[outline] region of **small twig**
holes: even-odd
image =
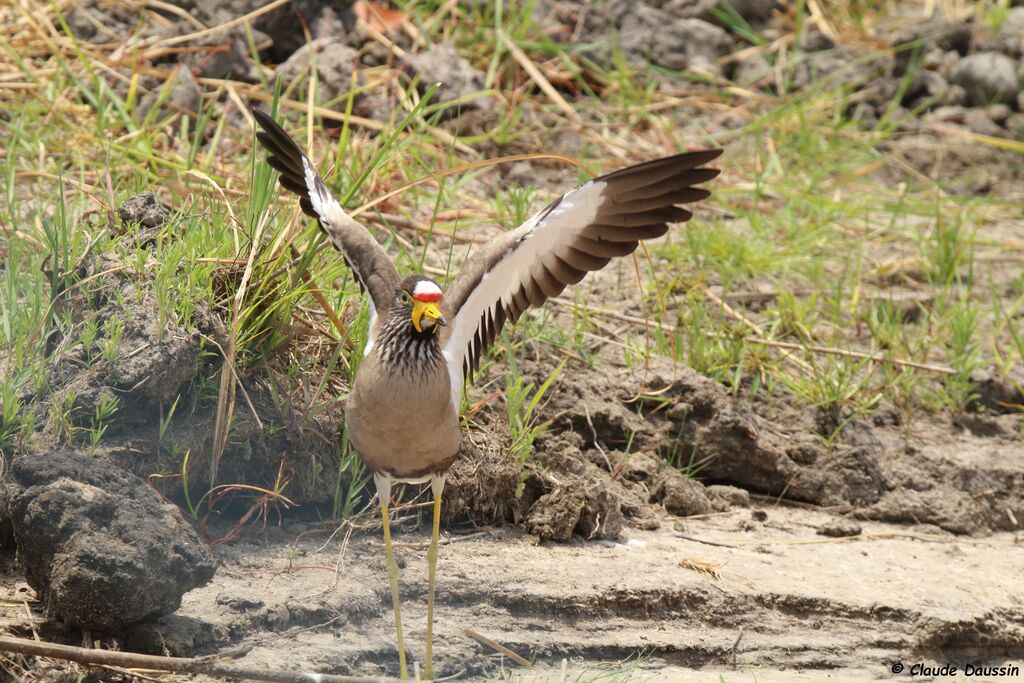
[[[42,641],[35,623],[35,618],[32,613],[28,603],[26,600],[22,600],[21,604],[23,607],[31,629],[34,641]]]
[[[458,4],[458,0],[449,0],[432,15],[423,22],[423,33],[432,34],[435,22],[436,23],[443,19],[456,8]]]
[[[948,367],[883,356],[883,355],[816,345],[803,345],[791,342],[786,342],[748,337],[743,339],[752,343],[786,349],[804,350],[822,354],[849,357],[923,370],[939,374],[954,375],[958,372]]]
[[[880,355],[817,345],[808,345],[744,336],[743,341],[778,348],[800,350],[829,355],[836,355],[869,360],[882,363],[915,368],[940,374],[953,375],[957,372],[948,367],[888,357]],[[604,309],[586,306],[585,309],[590,313],[604,316],[638,324],[649,324],[657,327],[666,332],[673,334],[678,331],[677,326],[655,321],[646,321],[642,318]],[[561,297],[555,297],[549,300],[557,305],[573,309],[578,306],[577,302]],[[711,332],[704,332],[710,336],[721,336]]]
[[[950,538],[942,535],[911,532],[877,532],[875,533],[866,533],[854,536],[807,539],[757,539],[737,541],[737,548],[745,546],[774,545],[812,545],[838,543],[901,539],[906,539],[936,543],[969,543],[971,542]]]
[[[265,426],[260,417],[241,379],[238,375],[233,364],[230,369],[238,388],[241,389],[243,397],[259,429],[264,430]],[[216,340],[207,335],[200,335],[204,340],[213,344],[220,352],[222,356],[225,356],[225,350]],[[148,348],[148,343],[140,348]],[[134,355],[140,350],[137,350],[131,354]]]
[[[848,504],[825,506],[784,497],[784,495],[768,495],[751,492],[748,494],[752,500],[770,503],[776,506],[780,505],[818,511],[829,512],[837,514],[845,514],[857,509],[853,506]]]
[[[486,646],[507,657],[518,664],[525,667],[532,667],[532,663],[508,648],[485,636],[477,632],[467,628],[462,628],[464,635]]]
[[[763,339],[765,335],[764,330],[755,322],[740,313],[719,297],[706,286],[703,288],[706,297],[710,299],[723,310],[726,314],[740,322],[753,331],[757,338]],[[809,364],[791,353],[783,353],[783,359],[792,362],[805,372],[812,373],[813,369]]]
[[[704,544],[712,546],[734,549],[738,549],[739,546],[729,544],[706,540],[691,536],[682,534],[675,534],[675,537],[690,541]]]
[[[589,409],[585,403],[584,405],[585,415],[592,434],[595,448],[600,452],[605,462],[609,472],[613,472],[614,470],[604,449],[600,444],[597,432],[592,420]]]
[[[234,18],[219,25],[184,35],[176,36],[160,40],[153,44],[152,48],[164,47],[191,42],[212,34],[227,30],[235,26],[244,24],[277,8],[289,2],[291,0],[275,0],[244,15]]]
[[[357,18],[356,27],[372,39],[379,43],[394,55],[397,59],[403,59],[406,55],[406,51],[400,47],[369,23],[360,18]]]
[[[528,74],[546,96],[567,115],[572,122],[578,125],[582,125],[582,118],[579,114],[558,92],[535,64],[503,31],[499,30],[499,35],[506,48],[517,62]]]
[[[732,666],[734,670],[737,668],[737,660],[738,648],[744,634],[744,631],[742,627],[740,627],[738,635],[731,648]]]
[[[399,680],[395,678],[354,676],[300,672],[274,671],[263,668],[248,668],[225,665],[203,659],[156,656],[128,652],[91,649],[11,637],[0,637],[0,651],[50,658],[98,666],[110,666],[158,671],[196,673],[220,677],[277,683],[391,683]]]

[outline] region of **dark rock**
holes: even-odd
[[[183,593],[207,582],[214,575],[214,560],[174,505],[165,502],[139,478],[99,461],[65,451],[55,451],[17,458],[13,461],[9,513],[18,547],[18,561],[48,614],[74,626],[92,630],[117,632],[132,624],[166,615],[178,609]]]
[[[722,28],[699,19],[675,19],[658,10],[639,4],[636,12],[628,15],[622,22],[620,36],[621,48],[627,52],[649,59],[653,64],[678,71],[682,71],[696,67],[717,74],[722,72],[717,60],[732,50],[732,40]]]
[[[800,49],[806,52],[815,52],[829,50],[835,47],[835,43],[830,37],[819,31],[812,29],[807,29],[801,35],[798,41],[798,45]]]
[[[551,540],[565,542],[569,540],[580,519],[582,510],[586,504],[586,498],[580,488],[574,487],[570,489],[558,489],[543,495],[532,505],[527,514],[524,526],[527,532],[537,536],[542,541]]]
[[[52,392],[49,400],[59,402],[73,398],[70,419],[75,426],[88,427],[103,404],[112,402],[116,410],[116,420],[109,425],[108,436],[152,423],[187,387],[204,363],[204,336],[211,336],[219,342],[224,338],[223,323],[206,308],[197,308],[194,323],[196,327],[188,328],[169,320],[161,327],[158,317],[152,314],[158,304],[154,295],[148,294],[141,302],[112,300],[96,315],[100,324],[116,319],[124,322],[124,331],[112,360],[101,359],[91,364],[84,362],[81,346],[62,352],[59,360],[50,365],[47,376]]]
[[[669,0],[661,6],[663,10],[675,16],[685,18],[697,18],[710,23],[723,24],[723,13],[726,17],[731,16],[733,11],[749,23],[760,23],[769,19],[775,4],[775,0]]]
[[[693,406],[693,410],[679,426],[680,448],[684,452],[694,451],[694,457],[705,464],[700,476],[716,482],[726,481],[763,491],[773,491],[797,474],[800,468],[787,456],[779,443],[759,430],[757,417],[746,405],[731,400],[721,385],[694,372],[685,370],[672,387],[672,393]]]
[[[612,539],[620,537],[624,521],[620,498],[610,491],[602,478],[593,477],[584,489],[586,503],[580,515],[575,531],[587,539],[599,538],[603,539],[608,538]]]
[[[636,3],[629,0],[613,0],[597,5],[584,15],[581,40],[594,46],[590,53],[595,60],[609,62],[614,48],[619,47],[632,63],[640,68],[649,62],[662,67],[679,71],[696,68],[720,75],[721,69],[718,60],[732,51],[733,41],[725,30],[697,16],[713,7],[715,3],[706,3],[700,8],[685,2],[667,3],[662,8],[646,3]]]
[[[821,525],[817,530],[817,534],[837,538],[857,536],[862,533],[861,525],[853,519],[845,518],[832,520]]]
[[[927,100],[935,104],[945,104],[945,98],[950,88],[949,84],[937,71],[919,70],[913,77],[904,94],[903,104],[909,105],[918,100]]]
[[[199,49],[190,53],[182,60],[199,76],[204,78],[227,79],[255,82],[258,78],[255,66],[252,62],[247,38],[243,28],[238,27],[229,31],[218,32],[189,43],[189,47]],[[270,38],[254,30],[254,43],[258,45]]]
[[[125,637],[125,648],[130,651],[163,656],[190,657],[214,653],[221,647],[231,643],[229,627],[176,614],[171,614],[155,620],[134,624]]]
[[[217,605],[225,606],[234,611],[243,612],[265,607],[265,602],[257,596],[248,594],[235,595],[222,593],[216,596],[215,601]]]
[[[307,42],[304,31],[298,27],[305,25],[314,39],[323,38],[341,39],[353,46],[359,45],[363,37],[355,31],[356,17],[352,10],[352,0],[293,0],[284,6],[257,17],[253,23],[254,28],[266,34],[272,42],[269,54],[276,63],[284,61]],[[213,26],[238,17],[260,8],[267,3],[260,0],[195,0],[194,14],[207,25]]]
[[[168,405],[174,402],[183,386],[195,377],[201,351],[200,334],[198,330],[191,334],[174,339],[166,339],[155,348],[151,348],[144,354],[119,356],[110,367],[109,378],[113,386],[133,389],[134,398],[148,406]]]
[[[835,455],[822,463],[821,482],[829,482],[826,489],[816,498],[821,501],[834,503],[847,502],[857,505],[869,505],[879,500],[883,492],[887,490],[889,483],[879,467],[877,456],[882,449],[878,446],[873,448],[856,447]]]
[[[697,481],[673,470],[664,473],[655,488],[652,496],[653,500],[663,503],[669,513],[681,516],[687,516],[699,514],[705,514],[712,511],[711,503],[704,490],[704,486]]]
[[[999,50],[1011,57],[1020,58],[1024,57],[1024,6],[1011,8],[1004,21],[998,30],[997,39]]]
[[[957,534],[973,534],[984,530],[988,521],[980,505],[967,494],[961,491],[951,491],[943,486],[920,491],[904,490],[898,495],[887,496],[862,513],[868,518],[911,524],[931,523],[936,525],[942,529]]]
[[[991,410],[1002,413],[1018,411],[1024,403],[1024,371],[1017,368],[1012,368],[1007,375],[995,367],[988,367],[976,371],[971,374],[969,379],[973,384],[980,404]]]
[[[991,52],[981,52],[961,59],[953,70],[951,77],[951,81],[965,89],[969,103],[975,106],[984,106],[995,103],[1015,104],[1020,88],[1014,62],[1007,56]]]
[[[822,455],[823,451],[819,441],[809,434],[807,436],[786,449],[787,456],[795,462],[802,465],[814,465]]]
[[[156,194],[148,191],[132,197],[122,203],[117,210],[118,216],[125,228],[130,229],[139,227],[152,230],[159,230],[170,220],[172,213],[171,207],[157,199]]]
[[[321,38],[300,47],[284,62],[278,66],[274,73],[275,78],[280,77],[286,85],[301,79],[309,79],[315,66],[317,77],[317,86],[318,96],[321,101],[335,101],[351,92],[353,85],[353,74],[359,62],[359,56],[356,50],[335,38]],[[360,115],[370,114],[366,96],[358,93],[354,95],[353,110]],[[355,83],[356,88],[366,83],[361,75],[357,75]]]
[[[105,43],[128,34],[135,26],[138,20],[137,11],[132,11],[126,6],[108,6],[98,0],[88,0],[77,4],[66,16],[68,25],[76,39],[85,42]]]
[[[1005,125],[1005,124],[1012,114],[1010,107],[1005,104],[995,104],[986,108],[985,111],[986,115],[995,123],[1001,125]]]
[[[438,43],[426,51],[413,56],[408,60],[411,71],[420,77],[419,89],[425,92],[433,83],[441,83],[433,98],[435,102],[462,100],[457,106],[451,107],[445,111],[454,116],[459,110],[474,109],[491,110],[494,106],[493,98],[489,95],[473,97],[484,91],[484,75],[459,54],[452,43]]]
[[[521,522],[524,516],[523,505],[529,505],[547,490],[519,492],[522,481],[522,470],[509,458],[506,444],[487,441],[475,443],[472,439],[463,439],[460,454],[449,471],[443,500],[446,519],[469,518],[480,523],[509,522]]]
[[[861,90],[871,82],[880,87],[882,82],[892,79],[879,79],[878,76],[889,70],[888,62],[881,57],[874,61],[868,61],[855,50],[846,46],[840,46],[832,50],[805,53],[792,65],[789,75],[789,87],[794,88],[806,88],[830,76],[842,79],[843,83],[850,84],[856,90]],[[887,83],[872,100],[864,99],[872,104],[889,104],[895,91],[896,83]]]
[[[922,22],[915,23],[901,29],[890,42],[896,49],[894,71],[899,77],[905,72],[912,56],[918,54],[924,55],[936,48],[945,52],[952,51],[964,56],[969,50],[972,36],[970,26],[963,22],[945,21],[938,18]]]
[[[741,488],[725,485],[709,485],[705,490],[715,510],[720,511],[725,511],[735,507],[741,507],[746,508],[750,507],[750,497],[748,492]]]
[[[738,485],[751,490],[790,497],[826,505],[849,503],[862,504],[877,501],[888,485],[878,466],[879,444],[870,440],[870,434],[861,435],[853,420],[843,434],[845,450],[825,456],[808,439],[792,443],[793,438],[776,433],[771,424],[764,423],[745,402],[733,400],[721,385],[690,370],[683,369],[672,377],[652,373],[648,380],[652,385],[672,387],[661,395],[665,399],[676,399],[693,407],[686,416],[667,430],[676,440],[680,452],[691,453],[694,461],[701,463],[700,477],[706,481]]]
[[[185,65],[181,65],[175,70],[169,85],[170,93],[162,105],[156,118],[161,119],[176,113],[194,118],[200,109],[202,100],[202,92],[190,68]],[[154,89],[143,97],[139,105],[139,112],[144,118],[157,105],[160,99],[163,86]]]
[[[667,465],[664,460],[643,452],[630,455],[623,459],[621,470],[623,477],[628,480],[653,485],[658,476]]]

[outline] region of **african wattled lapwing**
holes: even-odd
[[[679,206],[706,199],[711,193],[696,186],[717,177],[719,170],[703,166],[721,155],[720,149],[689,152],[642,163],[598,177],[567,192],[516,229],[500,235],[473,254],[445,292],[435,280],[418,274],[402,279],[391,259],[364,226],[349,216],[330,193],[307,155],[270,116],[254,109],[253,114],[262,129],[256,136],[270,153],[268,163],[280,172],[280,185],[298,194],[302,211],[314,218],[348,264],[369,300],[369,338],[344,411],[350,442],[373,475],[379,499],[402,679],[408,676],[402,631],[398,587],[398,569],[392,550],[388,507],[393,482],[430,483],[434,499],[432,534],[428,558],[428,589],[425,676],[433,679],[432,654],[433,611],[441,496],[446,472],[458,454],[461,441],[459,414],[462,388],[506,322],[515,323],[529,306],[539,306],[616,257],[632,254],[640,241],[665,235],[669,224],[689,221],[692,212]]]

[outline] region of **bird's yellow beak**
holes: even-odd
[[[422,321],[426,319],[434,329],[435,334],[439,326],[446,326],[446,320],[442,315],[438,305],[434,302],[426,302],[415,300],[412,308],[411,319],[413,325],[418,332],[423,332],[422,325]]]

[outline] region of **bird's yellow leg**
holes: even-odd
[[[434,476],[431,483],[434,496],[433,519],[431,541],[427,556],[428,562],[428,591],[425,662],[425,677],[429,680],[434,678],[432,641],[433,637],[433,614],[439,539],[439,529],[441,506],[441,498],[444,481],[444,476]]]
[[[398,566],[394,556],[391,538],[388,505],[390,497],[390,486],[386,486],[387,494],[378,483],[378,495],[380,499],[380,503],[383,526],[386,557],[386,564],[390,585],[396,629],[400,668],[400,678],[408,679],[408,672],[401,620],[398,580]]]

